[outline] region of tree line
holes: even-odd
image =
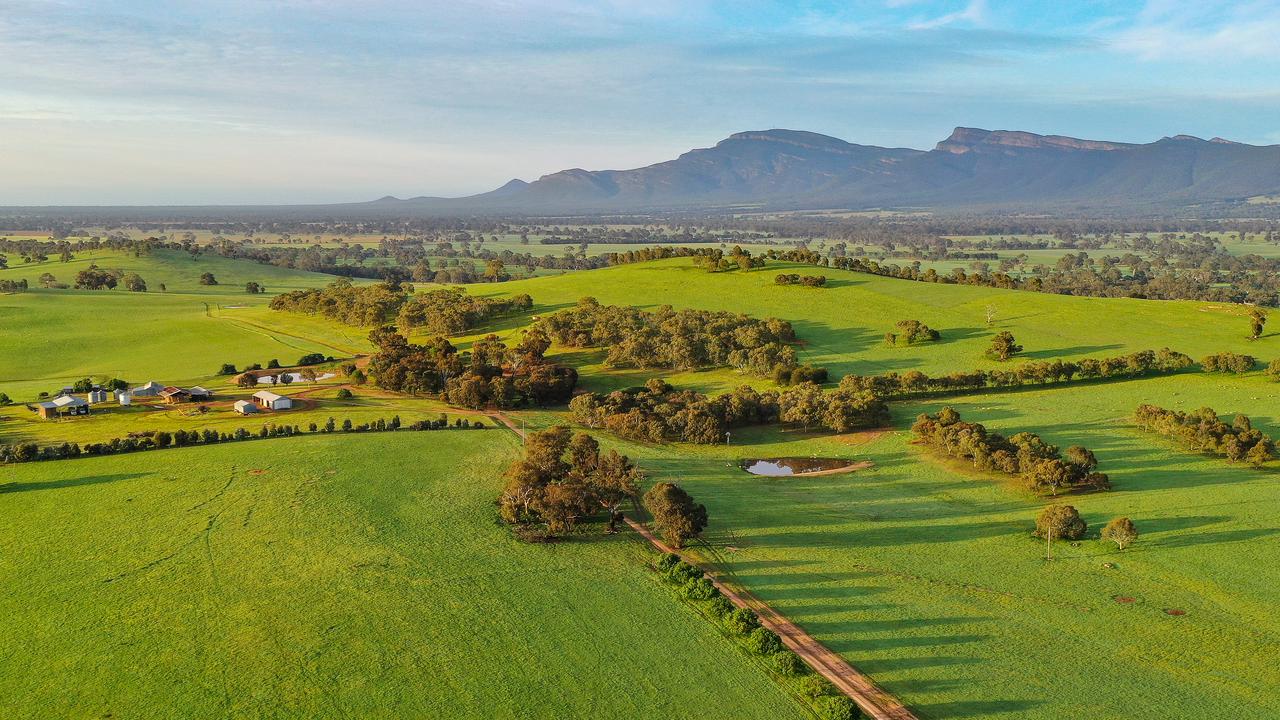
[[[1020,432],[1007,438],[986,428],[982,424],[963,421],[954,409],[946,407],[936,414],[920,414],[912,427],[912,432],[917,440],[949,456],[969,460],[975,469],[1000,472],[1018,477],[1027,488],[1039,492],[1048,491],[1055,495],[1059,490],[1076,489],[1106,490],[1111,487],[1108,475],[1096,471],[1097,459],[1091,451],[1081,446],[1071,446],[1063,453],[1034,433]]]
[[[1117,378],[1132,378],[1178,372],[1195,364],[1188,355],[1165,348],[1158,351],[1145,350],[1130,354],[1099,359],[1089,358],[1073,361],[1054,360],[1025,362],[1009,370],[976,370],[956,372],[940,376],[931,376],[919,371],[893,372],[871,376],[845,375],[838,385],[843,389],[868,392],[884,398],[947,394],[993,388],[1003,388]]]
[[[585,393],[575,396],[568,406],[574,421],[587,427],[604,429],[620,437],[647,442],[675,441],[699,444],[713,444],[726,441],[732,428],[780,423],[811,429],[816,428],[839,432],[887,425],[889,418],[888,409],[884,402],[870,393],[846,390],[823,391],[815,384],[806,382],[784,391],[760,391],[745,385],[713,398],[691,390],[678,390],[660,379],[651,379],[645,386],[616,391],[607,394]]]
[[[1230,424],[1224,423],[1213,409],[1205,407],[1189,413],[1165,409],[1151,404],[1141,404],[1135,412],[1135,421],[1139,428],[1171,438],[1188,448],[1226,458],[1230,462],[1245,462],[1259,468],[1276,457],[1274,440],[1253,427],[1249,418],[1242,414],[1235,415]]]
[[[13,445],[0,445],[0,464],[69,459],[85,456],[101,456],[180,447],[295,436],[304,434],[299,425],[266,424],[255,431],[242,428],[229,432],[210,429],[143,432],[82,445],[72,442],[43,446],[33,442],[26,442]],[[309,423],[308,433],[349,433],[394,431],[403,429],[417,431],[456,429],[485,429],[483,422],[457,417],[451,426],[443,412],[436,420],[418,420],[403,426],[399,416],[356,424],[347,418],[340,424],[331,416],[324,425]]]

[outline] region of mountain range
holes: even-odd
[[[516,179],[492,191],[464,198],[384,198],[370,204],[428,211],[469,212],[597,212],[747,206],[796,209],[837,208],[848,209],[917,207],[966,208],[1057,206],[1181,206],[1280,195],[1280,145],[1254,146],[1216,138],[1206,140],[1181,134],[1142,144],[1089,140],[1017,131],[994,131],[960,127],[930,150],[860,145],[817,133],[780,129],[735,133],[712,147],[691,150],[674,159],[631,170],[562,170],[529,182]]]

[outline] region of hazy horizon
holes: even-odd
[[[283,3],[5,2],[0,16],[1,66],[7,80],[0,92],[0,149],[6,160],[0,179],[0,205],[184,205],[357,202],[385,196],[466,195],[571,167],[620,169],[652,164],[745,130],[786,128],[823,133],[861,144],[928,149],[958,125],[1143,143],[1180,133],[1260,144],[1280,143],[1280,96],[1271,80],[1280,65],[1280,9],[1273,3],[1235,3],[1209,10],[1168,3],[1081,2],[1065,7],[965,0],[786,4],[767,2],[508,2],[488,0],[442,4],[297,0]]]

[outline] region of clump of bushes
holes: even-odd
[[[917,320],[903,320],[896,323],[897,332],[890,332],[885,334],[886,344],[891,347],[914,344],[924,342],[933,342],[940,339],[940,333]]]
[[[807,287],[825,287],[827,280],[826,276],[818,275],[803,275],[792,273],[778,274],[775,278],[775,283],[779,285],[801,285]]]
[[[1253,356],[1230,352],[1222,352],[1202,357],[1200,364],[1205,372],[1215,372],[1240,374],[1251,371],[1258,362]]]
[[[350,389],[344,387],[339,389],[336,395],[336,398],[342,400],[348,400],[353,398],[353,394]]]
[[[749,633],[746,638],[746,645],[753,653],[763,656],[769,656],[784,650],[783,643],[777,634],[767,628],[759,627]]]
[[[760,627],[759,619],[755,612],[748,608],[737,608],[724,618],[724,622],[727,628],[736,634],[741,635],[746,635]]]

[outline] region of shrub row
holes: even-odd
[[[676,554],[663,554],[656,563],[660,575],[677,590],[682,597],[698,604],[705,613],[717,621],[751,653],[764,659],[776,673],[784,677],[822,720],[854,720],[861,716],[857,706],[848,698],[842,695],[823,677],[811,673],[810,669],[799,656],[786,648],[777,634],[761,626],[758,616],[750,609],[737,607],[715,587],[700,568],[685,562]]]

